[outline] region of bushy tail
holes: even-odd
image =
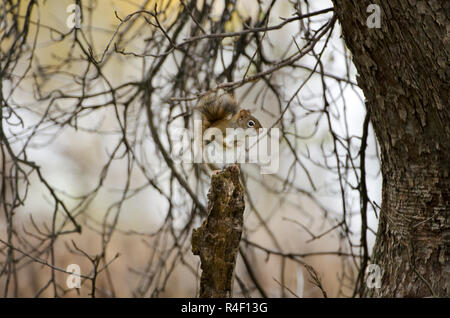
[[[218,120],[224,119],[231,116],[235,115],[237,113],[238,107],[234,99],[230,94],[226,93],[220,95],[212,93],[202,98],[199,102],[199,110],[202,114],[204,119],[211,124]]]

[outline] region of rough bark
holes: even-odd
[[[234,272],[243,226],[243,215],[245,206],[244,199],[244,191],[239,179],[240,172],[236,164],[213,174],[211,180],[211,186],[208,195],[208,215],[201,227],[193,231],[192,238],[192,250],[194,255],[199,255],[201,260],[201,266],[202,272],[200,284],[200,298],[225,298],[232,297],[232,290],[234,278]]]
[[[449,168],[450,164],[449,91],[449,1],[392,0],[388,1],[361,0],[333,1],[346,44],[353,54],[353,60],[359,74],[358,83],[366,96],[366,106],[371,114],[371,120],[381,148],[383,181],[382,200],[378,232],[373,254],[372,263],[378,264],[382,270],[381,289],[363,289],[363,296],[374,297],[424,297],[433,296],[448,297],[450,290],[450,263],[449,258],[450,228],[449,219],[450,187]],[[366,22],[369,15],[366,8],[373,3],[381,7],[381,28],[368,28]]]

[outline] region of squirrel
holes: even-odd
[[[201,113],[202,125],[202,136],[204,136],[205,131],[209,128],[216,128],[220,130],[224,140],[226,137],[226,132],[227,128],[255,129],[256,134],[262,126],[257,118],[251,115],[250,111],[246,109],[240,109],[233,96],[228,93],[224,93],[219,95],[211,93],[200,99],[196,108]],[[206,143],[213,141],[215,136],[213,135],[211,138],[206,140]],[[225,142],[222,143],[227,146]]]

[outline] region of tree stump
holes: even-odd
[[[211,180],[211,186],[208,195],[208,214],[201,227],[193,231],[192,238],[192,254],[200,256],[202,273],[200,284],[200,292],[199,297],[204,298],[227,298],[232,297],[232,291],[234,279],[234,273],[236,262],[243,226],[243,215],[245,207],[244,196],[244,190],[239,180],[240,171],[237,165],[232,165],[223,170],[213,173]]]

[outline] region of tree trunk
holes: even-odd
[[[449,251],[450,235],[449,212],[450,201],[449,154],[450,150],[449,69],[449,3],[445,0],[419,1],[413,0],[349,0],[343,1],[333,0],[344,38],[353,55],[353,60],[359,74],[358,83],[365,95],[367,108],[371,114],[371,120],[381,148],[383,185],[382,200],[378,232],[371,262],[379,265],[382,273],[380,289],[364,287],[362,295],[369,297],[427,297],[431,296],[448,297],[450,293],[450,270]],[[371,3],[379,5],[381,16],[381,28],[368,28],[367,21],[372,12],[367,8]]]
[[[193,230],[192,239],[192,250],[194,255],[200,255],[202,273],[201,277],[199,298],[227,298],[232,297],[232,291],[234,279],[234,273],[243,227],[243,215],[245,207],[244,196],[244,191],[239,179],[240,171],[237,165],[232,165],[223,170],[214,173],[211,178],[211,186],[208,195],[208,215],[200,228]]]

